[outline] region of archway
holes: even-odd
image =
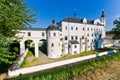
[[[39,50],[46,55],[47,55],[47,41],[45,39],[41,39],[40,41],[39,39]]]
[[[34,50],[35,52],[34,44],[33,40],[29,39],[28,39],[24,41],[25,46],[25,50],[28,49],[30,53],[31,54],[35,55],[35,54]]]

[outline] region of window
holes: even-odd
[[[73,52],[76,53],[76,51]]]
[[[89,31],[89,28],[86,29]]]
[[[84,36],[82,36],[82,39],[84,39]]]
[[[95,38],[97,35],[98,34],[95,34]]]
[[[31,36],[31,34],[32,33],[28,32],[28,36]]]
[[[67,40],[67,36],[65,36],[65,40]]]
[[[76,27],[76,30],[78,30],[78,27]]]
[[[77,40],[78,38],[76,35],[75,39]]]
[[[71,40],[73,40],[73,36],[71,36]]]
[[[74,47],[77,48],[76,44]]]
[[[71,27],[71,30],[73,30],[73,27]]]
[[[54,47],[54,44],[52,42],[51,47]]]
[[[49,38],[50,37],[50,33],[48,33]]]
[[[63,41],[63,38],[61,38],[60,41]]]
[[[93,28],[91,28],[91,31],[93,31]]]
[[[89,34],[86,35],[89,37]]]
[[[62,36],[62,34],[59,35]]]
[[[65,26],[65,30],[67,30],[67,26]]]
[[[93,37],[93,34],[90,35]]]
[[[56,33],[54,33],[54,36],[56,36]]]
[[[42,32],[42,36],[44,36],[44,32]]]
[[[93,38],[92,41],[93,43]]]
[[[84,27],[83,30],[84,32]]]
[[[89,42],[89,40],[86,41]]]

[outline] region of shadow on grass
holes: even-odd
[[[34,47],[30,47],[29,50],[31,53],[30,55],[35,55],[35,51],[34,50],[35,48]]]
[[[47,55],[47,45],[45,41],[44,44],[43,43],[40,47],[39,45],[39,50],[46,55]]]
[[[0,65],[0,74],[7,72],[9,67],[12,66],[10,64],[2,63]]]

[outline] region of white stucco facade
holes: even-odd
[[[52,58],[56,58],[57,56],[57,58],[61,57],[62,53],[62,48],[60,40],[60,31],[58,30],[51,30],[47,31],[47,47],[48,57]]]
[[[25,30],[21,30],[19,34],[16,34],[16,36],[24,37],[23,38],[20,42],[20,53],[24,53],[25,49],[24,44],[25,41],[29,39],[34,41],[35,47],[35,55],[36,57],[40,56],[38,54],[39,51],[38,46],[39,41],[43,39],[46,40],[47,44],[47,49],[46,47],[48,57],[51,58],[58,58],[66,54],[78,54],[84,51],[93,50],[97,48],[101,48],[104,47],[100,44],[102,44],[102,38],[106,37],[105,36],[106,28],[106,19],[104,13],[103,11],[100,19],[90,20],[89,20],[86,18],[81,19],[75,16],[71,17],[65,18],[64,19],[57,23],[56,24],[54,20],[52,23],[52,24],[45,29],[37,29],[33,28]],[[72,40],[72,44],[71,42]]]

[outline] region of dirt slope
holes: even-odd
[[[102,67],[98,67],[94,69],[92,69],[82,74],[72,78],[72,79],[69,80],[120,80],[120,60],[118,61],[114,61],[109,63]]]

